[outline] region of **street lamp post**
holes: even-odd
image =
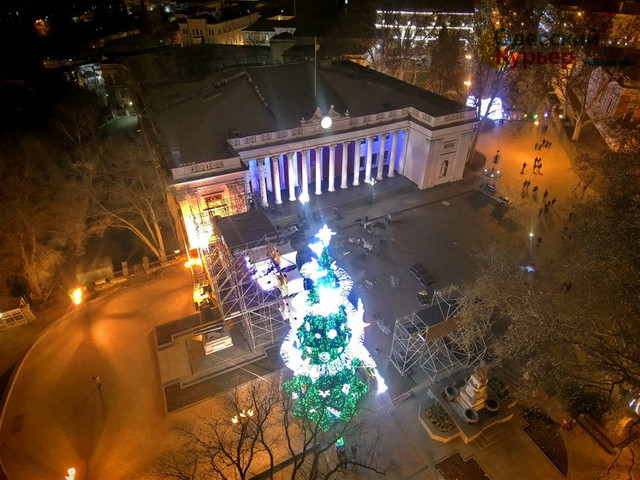
[[[74,305],[78,306],[81,305],[87,319],[89,319],[88,311],[85,302],[83,302],[83,288],[79,287],[73,290],[69,295]]]
[[[374,178],[371,178],[368,182],[370,185],[371,186],[370,191],[369,203],[372,204],[374,203],[375,199],[375,190],[374,186],[377,182],[378,181]]]

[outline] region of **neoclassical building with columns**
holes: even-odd
[[[238,213],[257,206],[267,207],[300,200],[313,202],[314,195],[330,195],[340,190],[401,175],[421,189],[461,179],[477,120],[473,109],[353,63],[342,61],[329,63],[282,65],[234,69],[209,82],[192,85],[176,94],[174,89],[159,87],[150,94],[150,108],[164,137],[172,160],[173,186],[185,230],[188,248],[207,247],[211,234],[210,218]]]

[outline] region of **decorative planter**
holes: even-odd
[[[451,402],[452,401],[459,396],[459,392],[457,388],[452,385],[450,385],[445,387],[444,392],[445,397],[447,401]]]
[[[497,412],[500,407],[500,406],[499,402],[495,399],[491,398],[488,398],[485,402],[485,407],[488,412],[492,412],[493,413]]]
[[[472,409],[466,409],[464,412],[464,421],[468,424],[474,424],[478,422],[479,420],[479,416],[478,412]]]

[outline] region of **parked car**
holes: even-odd
[[[478,186],[478,190],[485,194],[490,196],[494,196],[496,192],[496,188],[494,184],[482,183]]]

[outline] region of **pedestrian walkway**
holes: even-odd
[[[178,412],[167,418],[152,332],[157,325],[194,314],[190,273],[179,264],[166,270],[162,278],[119,290],[117,294],[88,302],[86,312],[79,308],[59,320],[36,342],[17,373],[0,424],[0,458],[11,480],[45,480],[62,478],[69,467],[76,467],[79,479],[147,479],[150,466],[171,442],[171,427],[182,421],[192,421],[197,414],[215,405],[216,399]],[[390,212],[405,211],[407,222],[388,226],[388,236],[407,239],[404,245],[397,244],[389,259],[369,258],[364,267],[369,275],[383,277],[398,272],[401,288],[394,288],[387,282],[377,290],[362,291],[363,302],[390,322],[397,316],[396,305],[415,309],[417,284],[410,276],[407,266],[420,260],[444,282],[468,274],[472,249],[492,239],[526,235],[526,231],[506,232],[504,226],[485,215],[473,192],[484,177],[467,171],[464,180],[421,191],[403,178],[386,179],[374,186],[364,185],[311,198],[301,215],[317,224],[329,218],[333,228],[347,235],[364,232],[356,220],[380,218]],[[515,440],[506,447],[484,453],[478,445],[442,444],[432,441],[417,420],[420,398],[412,399],[395,408],[389,397],[374,409],[385,443],[383,452],[398,463],[398,470],[390,473],[387,478],[438,478],[432,465],[457,450],[465,460],[473,454],[492,479],[557,478],[540,452],[534,450],[529,440],[514,429]],[[523,139],[512,138],[504,129],[482,135],[479,146],[489,159],[496,148],[501,150],[504,174],[497,185],[518,192],[523,155],[533,156],[534,135],[530,153],[522,149]],[[561,206],[573,183],[567,157],[552,147],[540,177],[528,176],[543,190],[548,189]],[[386,376],[390,337],[373,324],[367,331],[367,345]],[[271,219],[300,215],[301,203],[285,201],[280,212],[268,212]],[[525,211],[530,213],[531,226],[546,236],[537,222],[538,202],[525,196]],[[342,218],[334,219],[333,208],[343,206]],[[100,389],[91,377],[100,376]],[[349,273],[356,278],[355,263]],[[348,262],[348,255],[335,261]]]

